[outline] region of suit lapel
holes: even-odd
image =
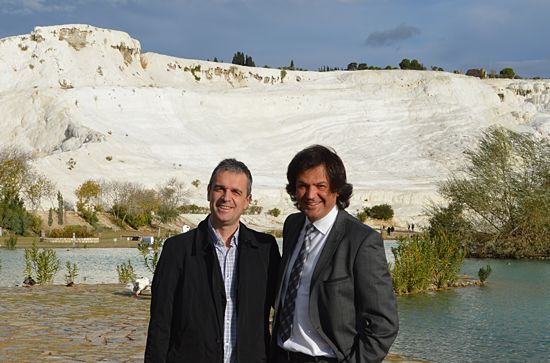
[[[249,301],[251,294],[257,293],[251,285],[256,276],[256,271],[260,271],[262,267],[259,265],[262,259],[258,255],[258,247],[257,242],[253,235],[249,231],[241,222],[239,232],[237,277],[237,319],[238,319],[237,326],[237,331],[244,331],[246,322]]]
[[[345,212],[339,209],[337,217],[325,243],[313,272],[310,287],[310,291],[316,287],[321,273],[329,264],[337,248],[343,239],[345,235]]]

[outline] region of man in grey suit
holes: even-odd
[[[352,185],[347,182],[345,167],[339,156],[332,150],[320,145],[314,145],[299,152],[288,165],[286,190],[301,212],[288,216],[283,227],[283,254],[279,278],[278,292],[275,303],[276,313],[273,330],[272,361],[279,363],[310,362],[381,362],[386,355],[398,332],[398,319],[396,303],[381,236],[345,211],[352,193]]]

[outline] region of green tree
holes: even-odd
[[[410,69],[411,70],[424,70],[426,69],[423,64],[421,64],[418,60],[414,59],[412,61],[406,58],[405,58],[399,63],[399,67],[404,70]]]
[[[399,63],[400,70],[401,69],[403,70],[410,69],[410,63],[411,63],[409,59],[405,58]]]
[[[370,218],[386,220],[393,218],[394,214],[393,208],[388,204],[379,204],[381,205],[376,205],[371,208],[365,208],[365,211]]]
[[[241,65],[245,66],[245,55],[243,52],[237,51],[234,55],[232,60],[232,64]]]
[[[87,180],[80,185],[75,191],[75,194],[77,198],[76,208],[79,213],[85,220],[93,226],[95,226],[99,220],[96,212],[96,208],[99,204],[99,197],[101,194],[101,187],[98,181],[91,180]]]
[[[467,246],[470,255],[477,256],[510,257],[518,258],[550,256],[550,178],[550,142],[546,139],[518,133],[501,128],[492,128],[484,133],[477,147],[466,151],[467,164],[461,172],[454,175],[441,185],[439,191],[450,203],[456,216],[461,218],[460,227],[465,229],[460,237]],[[456,230],[444,224],[440,228],[436,222],[431,228],[444,230],[457,236]]]
[[[246,56],[245,60],[245,64],[243,65],[250,67],[254,67],[256,66],[251,56]]]
[[[57,216],[57,221],[59,225],[62,225],[64,222],[64,206],[63,197],[60,191],[58,191],[57,196],[58,203]]]
[[[52,249],[47,248],[39,250],[33,241],[32,247],[25,250],[24,254],[25,258],[25,277],[33,277],[38,284],[48,284],[53,282],[55,275],[60,270],[60,261],[57,257],[56,252]]]
[[[295,70],[295,67],[293,59],[292,61],[291,59],[290,64],[288,68],[290,70]]]
[[[358,64],[355,62],[353,62],[348,64],[346,69],[349,71],[353,71],[357,70]]]
[[[52,208],[49,208],[48,215],[48,222],[47,222],[49,227],[51,227],[53,223],[53,212]]]
[[[507,78],[512,79],[516,78],[516,76],[515,71],[511,68],[503,68],[499,73],[500,77],[503,78]]]
[[[157,214],[162,223],[167,223],[172,221],[179,216],[180,212],[178,208],[184,203],[187,197],[187,193],[183,182],[179,181],[175,178],[171,178],[162,185],[159,186],[157,190],[160,200],[160,204],[158,208]]]
[[[5,194],[0,197],[0,226],[10,230],[17,234],[22,235],[33,225],[33,216],[25,210],[23,201],[17,195]]]

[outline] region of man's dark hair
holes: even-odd
[[[221,161],[212,172],[209,183],[208,184],[208,188],[210,188],[214,182],[214,180],[218,172],[224,171],[228,171],[236,173],[243,173],[246,175],[248,183],[247,184],[247,195],[251,195],[252,183],[252,177],[251,173],[248,168],[244,163],[233,158],[229,158]]]
[[[287,183],[286,190],[294,204],[298,207],[298,203],[296,197],[296,183],[298,176],[307,170],[316,167],[320,165],[324,165],[330,186],[331,192],[338,193],[337,204],[339,208],[344,209],[348,207],[350,198],[352,194],[353,188],[352,184],[347,183],[346,173],[344,165],[340,157],[333,150],[321,145],[313,145],[304,149],[296,154],[288,166],[287,173]]]

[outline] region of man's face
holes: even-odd
[[[327,178],[325,166],[322,164],[305,171],[298,176],[296,182],[296,198],[299,208],[308,218],[312,223],[326,216],[336,204],[339,193],[331,192],[331,186]]]
[[[248,206],[251,199],[251,195],[247,195],[247,191],[248,181],[245,173],[237,173],[229,171],[218,171],[212,184],[208,188],[208,193],[207,198],[210,203],[211,219],[212,227],[217,228],[228,226],[237,226],[241,215]]]

